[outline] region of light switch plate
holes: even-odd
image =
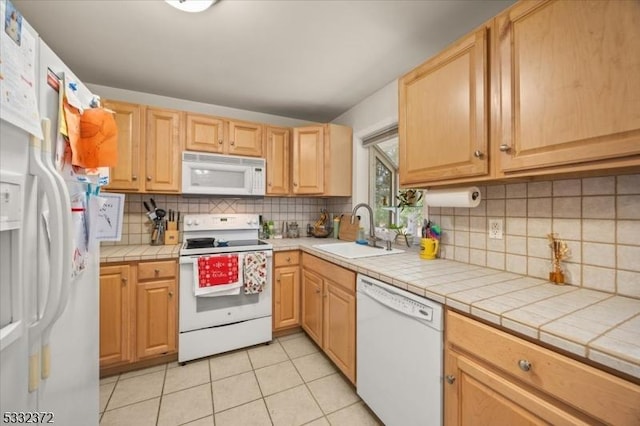
[[[489,219],[489,238],[492,239],[503,239],[503,219]]]

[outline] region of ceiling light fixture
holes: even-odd
[[[165,0],[168,4],[182,11],[194,13],[201,12],[207,9],[214,4],[218,0]]]

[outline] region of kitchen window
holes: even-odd
[[[369,202],[374,212],[374,219],[376,226],[389,227],[393,225],[400,227],[406,227],[413,223],[419,225],[422,221],[422,205],[400,209],[396,207],[398,203],[397,197],[399,188],[398,153],[398,132],[397,125],[393,125],[364,138],[362,145],[369,148],[370,165],[369,170]]]

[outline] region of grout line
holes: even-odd
[[[158,424],[159,420],[160,413],[164,396],[164,389],[166,381],[166,378],[168,370],[168,363],[165,363],[164,367],[164,375],[161,389],[157,412],[156,415],[156,425]]]

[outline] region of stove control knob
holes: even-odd
[[[193,220],[191,219],[187,219],[186,221],[186,225],[191,226],[193,224]]]
[[[200,224],[200,220],[196,219],[195,218],[194,224],[195,226],[199,226]]]

